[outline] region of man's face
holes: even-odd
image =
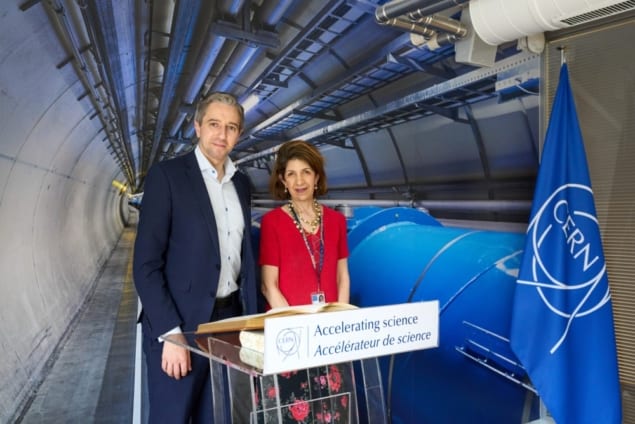
[[[241,133],[240,126],[240,116],[235,106],[233,106],[218,102],[212,102],[207,107],[200,124],[196,121],[194,122],[196,133],[199,139],[199,145],[201,150],[204,155],[213,166],[217,168],[223,165],[227,157],[236,144]]]

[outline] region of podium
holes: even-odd
[[[382,424],[388,421],[385,405],[381,374],[377,357],[416,350],[438,347],[439,302],[430,301],[360,308],[348,306],[347,310],[311,312],[312,306],[288,309],[228,319],[200,325],[197,333],[185,335],[190,350],[209,358],[215,423],[265,424],[276,423],[313,423]],[[259,344],[244,337],[245,346],[240,344],[240,333],[238,329],[263,329],[267,337],[258,338]],[[180,337],[165,336],[166,340],[177,342]]]
[[[234,423],[265,424],[279,423],[320,422],[358,424],[364,423],[375,424],[388,423],[379,364],[375,357],[267,375],[262,373],[263,353],[240,346],[238,331],[206,335],[185,334],[189,344],[185,347],[195,353],[210,358],[210,380],[212,387],[214,420],[216,424]],[[180,344],[167,335],[166,341]]]

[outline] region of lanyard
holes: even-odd
[[[321,272],[323,267],[324,249],[324,220],[322,219],[320,223],[320,234],[319,255],[319,259],[318,264],[316,264],[315,257],[315,253],[312,246],[309,242],[301,222],[294,208],[292,206],[290,209],[293,215],[293,217],[299,229],[308,252],[310,256],[313,267],[316,273],[317,281],[317,290],[320,291],[321,289]]]

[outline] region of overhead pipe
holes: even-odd
[[[124,77],[119,66],[110,66],[110,61],[105,62],[99,52],[104,51],[113,61],[118,47],[118,40],[115,34],[115,12],[122,14],[129,12],[118,7],[114,9],[111,2],[91,1],[77,1],[84,19],[88,23],[86,26],[89,39],[92,45],[100,47],[96,50],[96,56],[101,69],[101,81],[108,81],[115,105],[114,112],[117,116],[119,121],[119,129],[121,137],[120,143],[126,160],[127,167],[130,168],[127,177],[131,185],[135,186],[136,167],[135,158],[139,156],[139,149],[133,148],[131,140],[130,124],[128,120],[126,95],[124,85]],[[136,69],[137,65],[134,57],[132,66]],[[127,50],[135,50],[130,46],[123,46]]]
[[[202,2],[194,0],[178,0],[172,25],[167,66],[164,68],[163,81],[152,144],[152,148],[149,157],[148,165],[151,166],[155,161],[157,157],[157,152],[161,150],[162,139],[164,136],[164,128],[166,124],[167,115],[170,110],[179,79],[183,72],[187,56],[190,50],[188,46],[196,30],[196,21],[202,6]]]
[[[250,44],[241,44],[234,52],[228,62],[224,69],[223,75],[216,79],[208,91],[227,91],[231,83],[238,77],[239,73],[243,70],[245,65],[261,47]],[[270,0],[262,5],[258,15],[262,20],[261,25],[268,27],[273,27],[277,24],[291,4],[293,0],[277,1]]]
[[[406,31],[412,33],[420,35],[426,38],[430,38],[436,35],[436,31],[432,30],[425,26],[417,25],[417,23],[402,17],[394,18],[384,22],[379,22],[382,24],[395,27]]]
[[[223,69],[223,77],[216,80],[210,88],[209,92],[218,91],[230,91],[231,86],[238,77],[245,67],[252,59],[257,52],[259,48],[248,44],[240,44],[234,52],[234,53]]]
[[[154,9],[154,3],[150,2],[147,8],[143,8],[138,17],[140,21],[145,23],[139,27],[139,33],[142,38],[139,41],[140,50],[136,50],[140,55],[138,61],[143,64],[138,68],[138,80],[143,82],[137,86],[137,104],[140,105],[137,117],[137,126],[138,130],[137,134],[139,143],[139,172],[135,192],[142,191],[144,176],[147,172],[149,165],[149,154],[152,147],[151,139],[153,135],[153,127],[155,120],[155,114],[151,102],[155,97],[152,93],[151,87],[153,87],[151,75],[153,65],[151,57],[153,32],[151,23]]]
[[[423,15],[432,15],[440,11],[469,2],[469,0],[394,0],[376,8],[375,13],[376,22],[380,23],[385,22],[393,18],[396,18],[418,9]]]
[[[232,83],[237,79],[244,69],[246,65],[254,56],[261,49],[260,46],[249,44],[241,44],[234,52],[227,65],[224,69],[223,76],[217,79],[212,86],[210,91],[228,91]],[[274,0],[269,0],[261,6],[259,16],[262,21],[261,24],[266,27],[275,27],[286,11],[292,4],[294,0],[286,0],[282,1]]]
[[[432,27],[444,32],[454,35],[459,38],[467,36],[468,30],[465,25],[453,19],[445,17],[441,15],[423,15],[419,9],[418,10],[408,13],[407,16],[411,21],[426,26]]]
[[[194,75],[190,82],[182,99],[182,104],[193,104],[207,77],[226,40],[226,37],[212,35],[210,38],[209,34],[201,54],[199,54]],[[169,130],[169,134],[172,138],[176,136],[188,113],[179,109],[178,114]]]
[[[262,48],[249,44],[241,44],[235,51],[224,70],[223,74],[214,82],[206,94],[213,91],[230,91],[230,87],[243,71],[247,63],[252,60],[255,55]],[[289,7],[293,4],[293,0],[285,0],[281,1],[275,0],[270,0],[261,5],[259,17],[262,19],[262,25],[266,27],[275,27]],[[184,132],[184,137],[192,137],[194,133],[193,121],[192,119]]]
[[[150,24],[153,8],[153,3],[149,2],[138,9],[137,44],[141,47],[137,52],[138,56],[136,60],[138,64],[136,71],[136,81],[144,81],[136,86],[136,104],[139,111],[136,117],[135,127],[139,129],[136,135],[138,158],[137,157],[138,169],[136,179],[135,191],[139,186],[144,170],[143,157],[144,147],[147,143],[148,137],[147,132],[142,129],[147,127],[145,123],[147,118],[148,100],[148,95],[150,84],[149,72],[150,62]]]
[[[226,37],[217,35],[214,31],[214,26],[212,22],[209,26],[205,42],[200,52],[188,84],[183,95],[182,104],[193,104],[212,68],[220,52],[226,41]],[[220,7],[221,11],[225,11],[227,15],[234,17],[243,6],[244,0],[226,0]],[[169,135],[172,137],[176,136],[188,113],[180,109],[169,131]]]
[[[104,127],[110,145],[113,149],[115,159],[122,163],[127,163],[120,157],[120,153],[116,150],[110,134],[116,134],[116,127],[112,127],[115,120],[108,111],[107,93],[103,86],[105,97],[98,92],[98,82],[90,68],[84,59],[79,45],[78,36],[75,31],[66,14],[64,6],[58,0],[51,3],[44,3],[46,10],[51,12],[56,19],[58,30],[58,34],[63,37],[65,42],[70,45],[71,53],[79,70],[76,70],[84,88],[90,93],[93,105],[97,111]],[[128,169],[127,172],[130,178],[132,169]]]
[[[455,35],[447,33],[436,33],[431,37],[427,38],[421,35],[410,33],[410,41],[415,47],[420,48],[426,46],[430,50],[435,50],[448,45],[453,44],[459,39]]]
[[[376,21],[380,24],[393,26],[409,32],[411,35],[411,41],[415,46],[420,47],[426,44],[432,50],[453,43],[467,35],[468,31],[464,24],[452,19],[441,15],[429,14],[433,11],[443,10],[437,4],[423,8],[410,9],[406,6],[412,7],[416,4],[424,4],[420,1],[406,1],[400,0],[398,1],[389,3],[376,9]],[[403,13],[395,17],[387,18],[399,12]]]

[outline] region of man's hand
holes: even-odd
[[[178,345],[172,342],[175,341],[186,346],[187,341],[182,334],[174,334],[166,337],[173,341],[163,341],[162,362],[162,369],[167,375],[176,379],[179,379],[186,376],[191,370],[190,351],[184,347]]]

